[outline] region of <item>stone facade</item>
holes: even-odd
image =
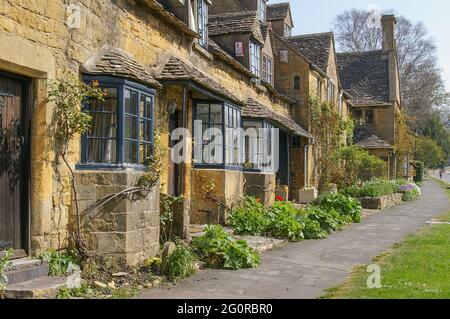
[[[76,180],[83,238],[89,252],[94,255],[106,257],[110,256],[123,261],[130,265],[135,265],[159,253],[160,224],[159,191],[158,185],[151,191],[141,191],[127,195],[114,196],[134,187],[143,173],[122,171],[116,172],[82,171],[77,171]],[[74,233],[76,225],[76,211],[72,208],[70,228]]]

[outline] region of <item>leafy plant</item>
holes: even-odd
[[[259,266],[260,260],[258,253],[249,247],[246,241],[237,241],[233,238],[219,225],[215,225],[213,226],[208,226],[205,230],[205,235],[192,239],[192,246],[196,249],[202,260],[206,261],[208,267],[215,268],[233,269],[254,268]]]
[[[196,269],[195,265],[196,261],[196,257],[192,250],[188,245],[184,244],[179,244],[174,252],[170,255],[165,263],[165,274],[172,280],[179,278],[185,278],[195,273]]]
[[[323,208],[316,206],[311,206],[305,211],[307,215],[309,220],[316,221],[320,226],[322,230],[328,233],[339,230],[344,223],[344,220],[339,214],[336,210],[332,209],[324,210]]]
[[[305,239],[311,240],[312,239],[322,239],[327,237],[328,233],[324,230],[321,228],[321,224],[317,221],[309,218],[309,216],[305,216],[307,217],[303,219],[304,227],[303,231]]]
[[[173,239],[173,227],[175,210],[176,210],[178,206],[182,205],[184,202],[184,196],[176,197],[167,195],[163,195],[161,199],[161,203],[162,209],[160,218],[161,230],[161,241],[164,243],[169,241]]]
[[[348,196],[356,198],[369,197],[373,198],[392,194],[397,193],[399,185],[396,181],[373,180],[375,181],[366,182],[362,187],[358,186],[354,186],[344,189],[341,193]]]
[[[260,236],[264,234],[266,230],[268,221],[267,220],[267,212],[262,204],[252,197],[246,197],[241,206],[233,210],[228,219],[228,224],[233,230],[235,234],[239,235]]]
[[[66,275],[71,272],[71,270],[79,268],[78,263],[78,259],[75,257],[65,252],[57,251],[53,250],[49,250],[44,253],[40,255],[40,259],[48,263],[49,267],[49,271],[48,276],[61,276]]]
[[[350,217],[351,221],[357,223],[361,222],[362,216],[362,207],[360,202],[356,199],[352,197],[341,194],[331,194],[331,193],[322,196],[317,200],[315,204],[326,210],[333,210],[337,211],[341,215]]]
[[[13,254],[13,249],[8,249],[10,250],[3,251],[4,255],[0,260],[0,299],[2,299],[3,295],[3,291],[6,286],[8,280],[5,274],[5,269],[11,265],[11,263],[10,259]]]
[[[399,187],[399,192],[403,194],[402,199],[404,201],[413,201],[417,200],[420,196],[421,195],[421,191],[420,187],[413,183],[406,183],[400,186]]]
[[[71,74],[62,80],[49,83],[48,101],[55,104],[52,123],[52,134],[56,143],[61,148],[59,153],[70,173],[71,179],[71,187],[73,192],[75,207],[77,218],[77,245],[82,247],[81,228],[81,218],[78,203],[77,192],[74,172],[67,159],[69,144],[76,136],[86,133],[91,127],[92,117],[81,107],[91,99],[104,100],[105,92],[99,87],[99,83],[95,81],[90,84],[81,81],[77,75]]]
[[[294,242],[296,241],[300,241],[304,239],[303,229],[303,225],[298,217],[299,212],[291,203],[285,202],[276,202],[273,206],[269,211],[268,216],[268,224],[266,233],[275,238],[286,239]]]
[[[95,294],[94,290],[90,288],[90,286],[86,284],[82,284],[81,287],[77,288],[64,288],[60,289],[56,297],[56,299],[62,300],[79,297],[93,296]]]

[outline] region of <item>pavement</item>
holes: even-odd
[[[349,226],[344,231],[330,235],[327,239],[307,241],[290,244],[284,248],[268,252],[262,254],[261,268],[235,271],[215,270],[208,270],[202,271],[176,286],[168,288],[151,289],[143,291],[139,298],[144,299],[311,299],[321,297],[327,289],[338,285],[350,275],[353,268],[358,265],[370,264],[372,259],[401,241],[409,234],[416,232],[434,218],[442,215],[450,211],[450,203],[446,192],[434,181],[426,181],[423,185],[423,196],[417,201],[403,204],[371,215],[361,223]]]

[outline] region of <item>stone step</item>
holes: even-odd
[[[5,290],[5,295],[6,299],[55,299],[59,291],[67,286],[67,279],[62,277],[47,277],[49,276],[13,285],[7,286]]]
[[[5,274],[8,281],[8,285],[13,285],[33,280],[47,276],[49,269],[48,265],[44,262],[40,260],[27,258],[21,258],[23,259],[12,260],[10,265],[5,269]]]

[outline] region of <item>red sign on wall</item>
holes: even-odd
[[[238,57],[244,57],[244,47],[243,42],[236,42],[235,45],[235,56]]]

